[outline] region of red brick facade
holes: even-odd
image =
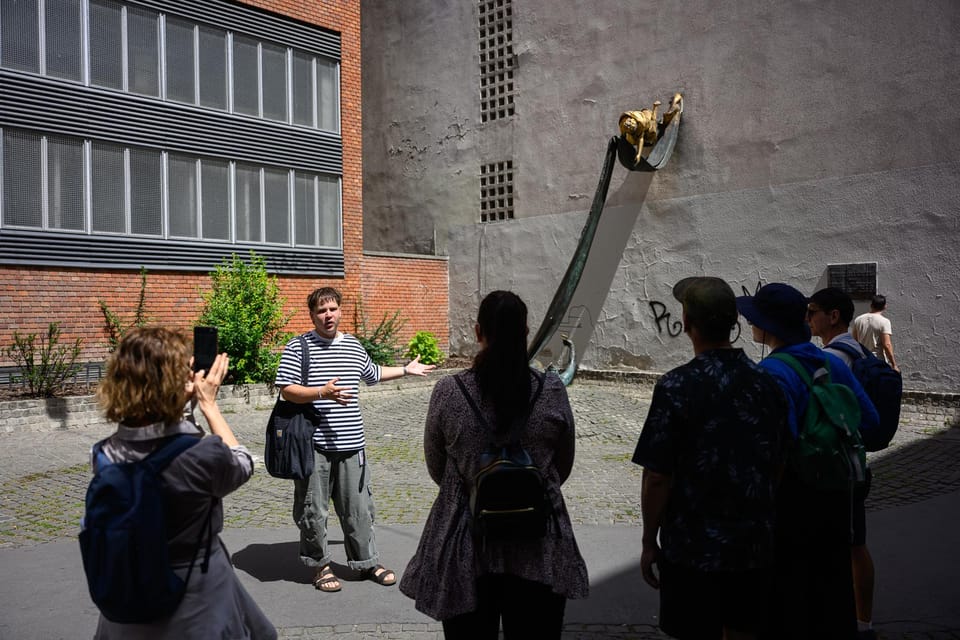
[[[365,255],[363,261],[362,298],[368,322],[379,322],[385,313],[392,314],[397,309],[406,323],[399,335],[402,342],[406,343],[418,331],[429,331],[435,335],[443,351],[447,352],[449,341],[448,304],[448,263],[446,258],[413,258],[406,256]]]
[[[82,361],[102,361],[107,355],[107,329],[99,304],[100,299],[127,323],[133,318],[140,290],[140,274],[134,271],[63,269],[52,267],[0,267],[0,350],[12,344],[14,331],[24,335],[45,332],[49,322],[61,322],[62,342],[82,338]],[[345,283],[360,280],[363,284],[360,290],[368,323],[377,323],[384,315],[399,310],[406,323],[398,337],[403,344],[418,330],[430,331],[436,335],[443,351],[447,351],[449,338],[447,261],[441,258],[361,256],[360,276],[343,280],[310,277],[280,276],[279,282],[287,310],[296,313],[286,329],[297,332],[308,330],[311,326],[306,310],[306,296],[317,286],[334,286],[343,292],[343,329],[353,331],[358,289],[349,290]],[[194,324],[200,312],[203,291],[210,287],[207,274],[148,271],[146,291],[146,313],[151,323],[187,329]],[[2,357],[0,366],[12,365],[10,358]]]
[[[443,350],[449,348],[447,263],[444,259],[371,256],[363,256],[360,6],[359,2],[319,0],[246,0],[247,4],[341,33],[341,131],[343,144],[342,217],[345,278],[329,279],[280,275],[280,286],[289,310],[298,312],[287,328],[291,331],[304,331],[311,327],[305,308],[306,295],[315,287],[329,285],[340,289],[345,297],[343,328],[353,330],[355,301],[362,295],[368,319],[374,322],[398,308],[407,322],[400,338],[405,342],[417,330],[429,330],[437,336]],[[49,321],[61,321],[62,341],[71,341],[79,336],[83,342],[82,361],[101,361],[107,353],[107,329],[97,301],[101,299],[125,320],[133,314],[141,286],[137,271],[104,269],[65,269],[53,267],[0,266],[0,351],[12,344],[14,331],[24,334],[44,332]],[[149,271],[147,277],[146,311],[152,322],[185,329],[193,325],[200,312],[201,291],[210,285],[206,274]],[[0,359],[0,367],[13,364],[4,354]]]

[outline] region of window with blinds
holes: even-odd
[[[0,18],[0,72],[6,105],[16,105],[0,125],[2,192],[0,199],[0,255],[20,255],[40,263],[77,260],[77,251],[86,252],[84,259],[123,262],[143,249],[174,263],[209,264],[217,253],[200,247],[246,244],[282,258],[286,265],[313,265],[321,271],[342,269],[340,94],[340,35],[224,0],[189,3],[161,0],[128,3],[118,0],[4,0]],[[63,251],[49,250],[39,233],[56,231]],[[177,251],[163,251],[156,241],[177,241]],[[305,258],[301,250],[311,250],[319,257]]]
[[[266,243],[303,247],[340,247],[340,177],[118,145],[108,142],[3,129],[3,226],[110,234],[121,234],[229,242]],[[86,184],[90,184],[88,206]]]

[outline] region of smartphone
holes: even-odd
[[[193,370],[196,371],[202,370],[209,371],[218,353],[218,331],[216,327],[194,326],[194,355]]]

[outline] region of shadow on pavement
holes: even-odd
[[[565,615],[565,623],[621,625],[648,625],[653,629],[657,622],[659,602],[659,592],[653,589],[643,581],[639,563],[631,562],[620,571],[596,580],[591,580],[589,597],[582,600],[568,600]]]
[[[916,440],[870,455],[868,459],[873,475],[872,485],[867,501],[867,511],[874,511],[909,505],[960,489],[960,466],[956,463],[960,455],[960,428],[953,427],[931,436]]]
[[[314,570],[302,564],[299,558],[299,541],[264,544],[253,543],[232,554],[231,559],[235,568],[244,572],[261,582],[283,581],[307,585],[312,584]],[[332,566],[337,576],[350,575],[352,570],[345,566],[332,561]],[[331,546],[343,545],[342,541],[331,540],[327,543]]]

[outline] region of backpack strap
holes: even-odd
[[[198,442],[200,438],[195,435],[187,434],[178,434],[166,438],[166,442],[145,457],[142,462],[150,467],[153,473],[158,474],[171,463],[174,458]],[[109,458],[103,450],[105,439],[96,443],[92,449],[93,472],[96,473],[108,466],[115,463]]]
[[[823,367],[817,369],[812,377],[803,365],[792,355],[785,353],[770,353],[770,357],[785,363],[798,375],[808,388],[812,388],[814,381],[825,375],[827,376],[827,381],[830,382],[830,368],[829,359],[825,358]]]
[[[143,463],[149,466],[154,473],[158,474],[164,469],[180,454],[199,442],[200,438],[195,435],[187,434],[179,434],[169,438],[169,440],[156,449],[143,460]]]
[[[829,344],[824,347],[824,351],[828,349],[841,352],[847,355],[854,360],[858,360],[866,357],[867,350],[863,345],[859,345],[862,350],[859,350],[851,345],[846,343],[837,342]]]
[[[153,452],[142,461],[150,466],[154,473],[158,474],[170,464],[175,457],[200,441],[198,437],[188,434],[179,434],[172,437],[169,441]],[[202,573],[206,574],[208,570],[213,538],[212,521],[213,510],[219,499],[213,496],[202,528],[197,539],[193,556],[184,582],[188,583],[206,532],[207,541],[204,559],[201,566]]]
[[[453,375],[453,377],[472,410],[480,422],[486,433],[492,434],[492,429],[480,410],[474,399],[469,393],[459,374]],[[524,424],[531,413],[542,392],[544,384],[545,375],[541,375],[531,369],[531,372],[537,380],[538,384],[535,392],[531,400],[525,417]]]
[[[454,379],[473,412],[478,419],[485,431],[489,431],[490,429],[489,425],[476,403],[468,391],[459,374],[453,376]]]
[[[92,469],[94,474],[113,463],[112,462],[103,451],[103,445],[106,440],[101,440],[94,445],[91,452],[92,464]]]

